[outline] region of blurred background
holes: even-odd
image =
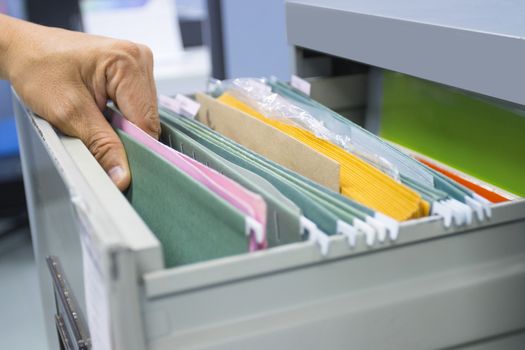
[[[221,79],[237,76],[265,76],[274,75],[285,80],[289,79],[291,68],[290,48],[286,44],[284,0],[111,0],[0,0],[0,12],[40,24],[130,40],[148,45],[153,50],[155,58],[155,77],[159,93],[169,95],[180,93],[189,93],[205,89],[209,77]],[[0,298],[11,302],[2,304],[0,315],[0,349],[44,349],[46,345],[37,282],[26,209],[15,122],[11,102],[11,92],[8,82],[0,81]]]
[[[158,93],[166,95],[185,94],[205,90],[209,78],[257,77],[273,75],[287,82],[292,72],[292,49],[287,45],[284,0],[13,0],[0,0],[0,12],[40,24],[130,40],[148,45],[155,55],[155,77]],[[382,77],[381,123],[375,131],[382,137],[419,152],[520,196],[525,196],[525,183],[522,175],[525,170],[525,137],[525,113],[514,106],[394,72],[384,71]],[[11,105],[11,91],[8,82],[0,80],[0,299],[10,301],[0,304],[0,349],[45,349],[46,343],[26,208],[15,122]],[[318,53],[307,51],[309,57],[324,59]],[[340,70],[345,67],[334,60],[334,70]]]

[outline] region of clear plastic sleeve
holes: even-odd
[[[224,92],[228,92],[241,101],[253,108],[266,117],[277,120],[284,123],[302,128],[311,132],[318,137],[331,142],[339,146],[377,168],[399,182],[399,172],[396,166],[381,156],[371,152],[357,144],[353,141],[349,135],[340,134],[328,129],[323,122],[315,118],[312,114],[296,105],[278,94],[273,92],[270,86],[266,84],[265,79],[251,78],[236,78],[238,79],[220,81],[218,80],[210,80],[208,91],[214,96],[219,96]]]

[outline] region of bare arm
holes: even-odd
[[[118,137],[101,113],[108,99],[114,100],[125,116],[155,138],[159,136],[160,128],[156,100],[156,90],[153,77],[153,55],[147,47],[134,43],[41,26],[0,15],[0,78],[9,80],[21,98],[30,108],[64,133],[81,139],[120,189],[126,189],[130,181],[130,172],[124,149]]]

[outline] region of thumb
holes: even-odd
[[[83,119],[85,122],[80,131],[78,136],[88,148],[115,184],[121,191],[125,190],[129,186],[131,179],[130,171],[124,147],[116,133],[93,102],[83,105],[88,108],[87,114],[89,117]]]

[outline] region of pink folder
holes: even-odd
[[[260,224],[262,231],[258,234],[252,231],[249,243],[249,251],[253,251],[267,248],[266,231],[266,216],[267,208],[264,199],[259,195],[248,190],[236,182],[201,163],[163,144],[152,137],[135,125],[114,111],[112,111],[111,122],[113,126],[120,129],[151,150],[174,165],[188,175],[215,193],[250,218]]]

